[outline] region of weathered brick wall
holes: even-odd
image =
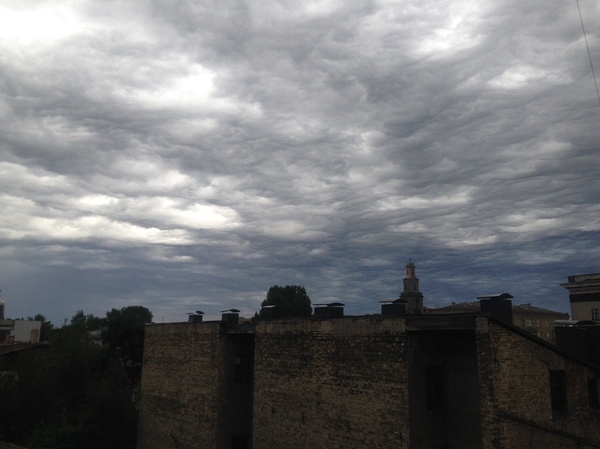
[[[335,320],[288,320],[259,323],[255,332],[229,328],[217,322],[152,325],[146,328],[145,358],[142,379],[138,449],[201,448],[220,448],[247,447],[241,443],[253,433],[254,449],[337,448],[375,448],[468,447],[490,449],[600,447],[600,411],[589,406],[588,379],[597,379],[600,373],[563,355],[556,349],[486,317],[474,318],[477,328],[457,326],[456,330],[414,325],[407,333],[405,318],[351,317]],[[446,401],[443,411],[432,412],[425,403],[427,369],[440,365],[444,369]],[[549,370],[564,370],[566,374],[568,414],[565,418],[552,417]]]
[[[196,324],[179,323],[150,325],[146,327],[145,338],[144,362],[141,387],[138,449],[177,449],[212,448],[217,447],[217,419],[219,403],[219,381],[222,370],[222,341],[219,322]]]
[[[372,317],[363,317],[321,321],[315,320],[263,322],[257,325],[254,390],[254,449],[335,448],[408,448],[409,439],[408,384],[405,321],[401,319],[384,319]]]
[[[593,442],[600,448],[600,414],[589,406],[587,381],[598,374],[549,348],[530,340],[499,324],[481,316],[477,321],[477,346],[480,383],[481,408],[484,448],[491,449],[531,448],[535,449],[588,447],[584,442]],[[553,418],[551,402],[549,370],[566,370],[568,416],[561,418]]]

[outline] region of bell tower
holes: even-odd
[[[403,291],[400,296],[399,300],[406,303],[406,312],[409,314],[422,314],[423,310],[423,295],[419,289],[419,280],[416,275],[415,270],[416,266],[409,257],[409,262],[405,265],[406,270],[406,274],[403,280]]]
[[[419,292],[419,280],[416,276],[415,271],[415,265],[409,258],[409,262],[406,265],[406,275],[403,280],[404,288],[404,292]]]

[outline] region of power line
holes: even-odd
[[[598,88],[598,84],[596,78],[589,46],[586,33],[579,3],[579,0],[576,0],[577,5],[580,17],[581,24],[585,41],[588,54],[593,77],[599,103],[600,103],[600,92]]]

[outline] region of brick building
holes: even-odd
[[[437,315],[376,316],[277,320],[238,324],[229,317],[224,321],[147,325],[140,408],[138,449],[199,448],[255,449],[298,448],[482,448],[486,449],[535,448],[600,448],[600,403],[598,395],[599,367],[581,362],[531,334],[485,313]]]

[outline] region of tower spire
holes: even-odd
[[[406,265],[406,274],[403,280],[403,291],[401,294],[399,299],[407,303],[407,312],[411,314],[421,314],[423,310],[423,295],[419,289],[419,280],[416,275],[416,267],[409,256],[409,261]]]

